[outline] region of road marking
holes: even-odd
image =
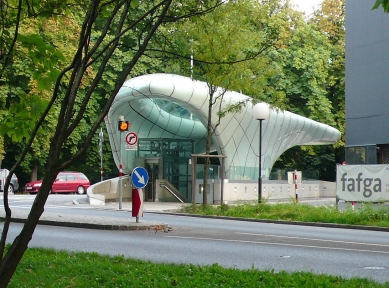
[[[363,245],[370,246],[389,247],[389,245],[385,244],[375,244],[367,243],[353,242],[345,241],[333,240],[329,240],[313,238],[309,238],[292,236],[286,236],[276,235],[264,234],[250,233],[246,233],[236,232],[236,234],[247,235],[258,236],[262,236],[280,238],[295,239],[308,240],[315,241],[328,242],[335,243],[350,244]]]
[[[240,240],[234,240],[224,239],[212,238],[194,237],[172,236],[166,236],[164,237],[171,238],[183,239],[204,240],[222,242],[242,243],[257,244],[273,245],[280,246],[301,247],[306,248],[315,248],[329,250],[355,251],[358,252],[379,253],[389,254],[389,251],[382,251],[366,250],[358,249],[346,248],[326,247],[307,245],[292,244],[282,243],[264,242],[260,241]]]
[[[75,205],[73,206],[68,206],[50,205],[44,205],[45,209],[65,209],[93,209],[96,207],[88,207],[84,206],[80,207]],[[10,205],[10,208],[16,208],[14,209],[20,208],[22,209],[27,208],[31,209],[32,205]]]

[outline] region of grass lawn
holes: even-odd
[[[244,270],[232,269],[226,269],[216,264],[209,266],[158,264],[145,261],[99,255],[95,253],[71,253],[60,251],[32,248],[27,250],[11,282],[8,287],[26,288],[41,287],[131,287],[359,287],[389,287],[369,280],[356,278],[347,280],[340,277],[313,274],[304,272],[293,273],[268,271],[259,271],[255,269]]]

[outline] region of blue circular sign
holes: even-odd
[[[141,167],[137,167],[133,169],[131,176],[133,186],[140,189],[145,187],[147,185],[149,177],[147,172],[145,168]]]

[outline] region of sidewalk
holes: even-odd
[[[179,209],[184,205],[187,205],[188,203],[182,204],[184,203],[166,202],[143,202],[144,212],[162,212],[175,211]],[[107,203],[104,205],[94,205],[93,207],[98,208],[96,209],[116,210],[120,210],[119,207],[119,202],[109,202],[111,203]],[[87,206],[89,207],[93,205],[91,205],[83,198],[79,198],[81,199],[77,199],[73,200],[73,204],[83,206]],[[132,202],[122,202],[122,210],[129,211],[127,212],[132,212]]]
[[[113,217],[93,216],[80,214],[76,214],[49,212],[44,212],[40,218],[39,223],[41,225],[48,225],[68,227],[83,228],[105,230],[154,230],[156,231],[161,230],[163,231],[169,228],[167,223],[148,222],[142,221],[136,222],[136,217],[130,217],[126,220]],[[171,212],[180,208],[183,204],[179,203],[167,203],[145,202],[144,205],[144,212]],[[28,216],[29,211],[24,210],[12,209],[11,222],[24,223]],[[93,206],[97,209],[108,210],[119,210],[119,203],[110,203],[100,206]],[[122,202],[122,210],[129,213],[132,212],[132,202]],[[73,200],[74,205],[86,206],[90,207],[91,205],[85,201],[81,200]],[[0,210],[0,218],[4,219],[6,211]]]
[[[141,219],[137,224],[135,217],[129,216],[128,219],[121,219],[113,217],[99,216],[93,216],[81,214],[74,214],[55,212],[44,212],[39,221],[39,225],[47,225],[104,230],[142,230],[169,231],[170,228],[167,223],[146,222]],[[174,213],[186,204],[179,203],[153,202],[144,202],[144,213]],[[388,227],[367,227],[347,225],[341,225],[326,223],[304,223],[289,221],[270,221],[274,223],[294,225],[320,226],[355,229],[362,229],[382,231],[389,231]],[[125,213],[132,213],[132,202],[123,202],[119,210],[119,202],[112,202],[105,205],[97,206],[93,206],[94,209],[118,211],[121,210]],[[335,198],[323,198],[319,199],[307,199],[301,200],[298,202],[316,206],[329,206],[334,207],[336,204]],[[26,221],[29,211],[24,210],[12,209],[11,222],[23,223]],[[200,216],[192,215],[195,217],[201,217],[227,219],[233,219],[243,221],[270,222],[268,220],[252,219],[210,216]],[[63,205],[76,205],[80,206],[91,207],[85,198],[78,198],[71,202],[67,202]],[[342,210],[350,207],[351,203],[340,201],[338,209]],[[5,211],[0,210],[0,218],[4,219],[5,215]],[[268,203],[273,204],[278,203],[278,201],[269,201]],[[360,204],[356,203],[356,210]]]

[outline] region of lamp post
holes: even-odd
[[[256,104],[253,109],[253,117],[257,120],[259,120],[259,166],[258,187],[258,203],[261,203],[262,197],[262,170],[261,172],[262,166],[261,160],[262,156],[262,121],[268,118],[270,113],[270,110],[268,104],[262,102]]]

